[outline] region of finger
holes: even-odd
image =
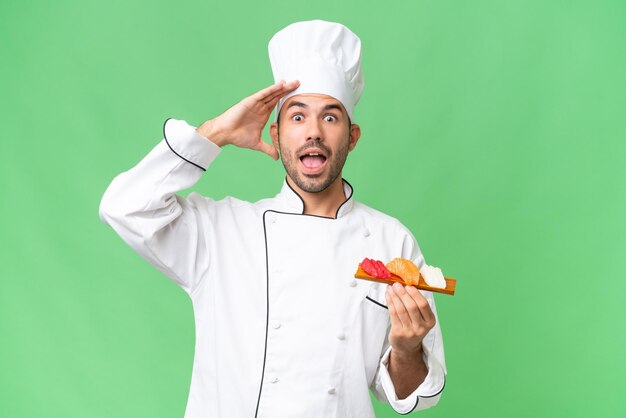
[[[265,103],[267,106],[270,102],[274,102],[274,105],[283,97],[299,87],[300,84],[298,80],[293,81],[285,84],[282,89],[281,89],[266,97]]]
[[[277,151],[275,147],[271,145],[260,139],[258,144],[254,149],[262,152],[265,153],[271,157],[275,160],[278,160],[279,156]]]
[[[404,304],[398,295],[396,293],[394,288],[389,293],[391,301],[393,305],[397,315],[402,324],[402,327],[408,330],[413,329],[412,322]]]
[[[436,322],[436,318],[431,308],[427,298],[416,288],[412,286],[407,286],[407,292],[415,301],[422,317],[428,326],[430,327],[434,326]]]
[[[264,103],[272,99],[275,95],[286,94],[291,91],[295,89],[300,83],[296,80],[287,83],[283,80],[278,82],[259,91],[251,96],[255,101],[263,102]]]
[[[281,98],[285,97],[283,95],[279,95],[277,96],[276,96],[272,99],[266,102],[265,105],[267,109],[273,109],[281,99]]]
[[[269,108],[273,108],[278,102],[280,100],[286,96],[291,90],[290,91],[286,91],[279,93],[278,93],[272,97],[272,98],[265,102],[265,105],[269,107]]]
[[[395,292],[402,301],[411,319],[412,324],[415,330],[426,320],[422,316],[416,300],[414,298],[411,293],[407,292],[409,287],[413,288],[413,286],[407,286],[397,285],[393,287]]]
[[[387,285],[387,290],[385,296],[388,307],[388,312],[389,310],[391,324],[393,328],[397,328],[402,329],[403,325],[398,316],[396,311],[395,306],[391,298],[391,294],[394,292],[391,290],[391,286]]]
[[[264,88],[255,93],[251,97],[252,99],[265,102],[269,96],[271,96],[278,91],[280,91],[284,87],[285,81],[281,80],[274,84]]]

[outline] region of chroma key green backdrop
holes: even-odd
[[[273,33],[295,21],[320,18],[345,24],[361,37],[366,86],[354,120],[362,125],[363,137],[349,158],[343,175],[355,186],[355,198],[399,219],[413,231],[428,261],[459,281],[456,296],[437,296],[448,369],[447,385],[438,407],[420,413],[425,417],[625,417],[626,335],[624,301],[626,290],[626,3],[620,0],[328,1],[302,2],[254,1],[29,1],[0,1],[0,135],[0,416],[10,418],[183,417],[189,387],[194,345],[193,306],[184,292],[134,253],[98,217],[98,203],[111,178],[133,166],[162,138],[162,123],[170,116],[197,125],[273,81],[266,46]],[[260,153],[228,147],[193,190],[217,198],[230,195],[254,201],[278,193],[284,172],[281,164]],[[394,417],[390,407],[374,402],[378,417]]]

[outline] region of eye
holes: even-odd
[[[292,116],[291,119],[295,121],[301,121],[303,117],[302,116],[301,114],[296,114]]]
[[[325,121],[330,122],[336,121],[338,119],[333,115],[328,114],[330,115],[325,115],[324,118]]]

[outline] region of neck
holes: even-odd
[[[340,174],[335,181],[331,185],[321,192],[313,193],[307,192],[298,187],[288,175],[287,182],[291,187],[302,199],[304,203],[304,214],[335,218],[338,209],[346,200],[343,185],[342,177]]]

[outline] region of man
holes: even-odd
[[[432,295],[414,288],[354,280],[353,276],[359,261],[366,257],[385,260],[403,256],[422,266],[425,261],[412,234],[398,221],[354,200],[352,187],[340,175],[347,156],[360,139],[360,127],[350,121],[364,85],[360,65],[360,40],[343,25],[319,20],[292,24],[273,37],[268,48],[276,83],[248,97],[196,129],[183,120],[167,119],[163,139],[137,166],[113,179],[102,200],[99,215],[134,249],[182,287],[193,301],[196,326],[196,351],[186,417],[374,417],[368,390],[402,414],[436,405],[444,386],[446,372],[441,334]],[[229,145],[261,151],[283,162],[288,176],[277,196],[252,203],[230,197],[217,201],[192,193],[187,199],[174,194],[195,184],[224,146]],[[269,128],[274,147],[261,140],[261,133],[275,106],[277,117]]]

